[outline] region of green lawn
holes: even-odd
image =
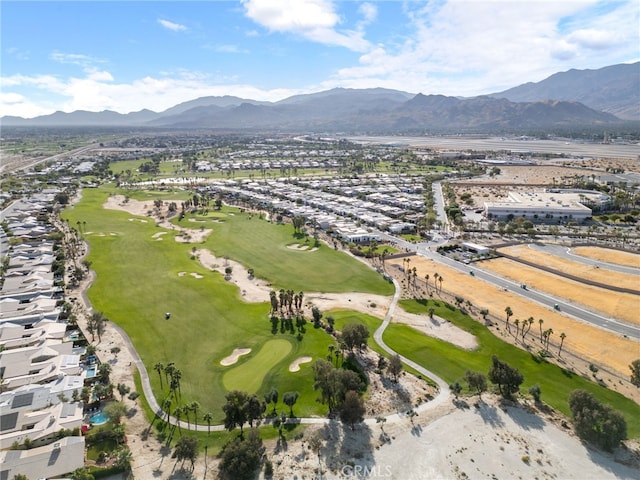
[[[407,312],[428,315],[429,308],[434,307],[436,315],[447,319],[459,327],[475,335],[478,340],[479,346],[475,351],[470,351],[459,348],[447,342],[430,337],[406,325],[392,323],[385,332],[384,339],[388,346],[440,376],[449,383],[458,382],[466,386],[464,375],[467,370],[478,371],[488,374],[491,363],[491,357],[495,354],[502,360],[519,369],[525,378],[520,390],[526,393],[531,386],[539,384],[542,391],[542,400],[565,414],[570,415],[568,404],[569,393],[577,388],[589,391],[602,402],[610,405],[623,413],[627,421],[629,438],[640,437],[640,406],[631,400],[596,383],[540,359],[538,355],[524,351],[498,338],[483,325],[451,306],[441,301],[432,301],[404,300],[399,303]],[[535,353],[539,350],[539,344],[534,344]]]
[[[94,311],[103,311],[106,317],[122,326],[127,332],[146,365],[157,398],[161,399],[160,378],[153,368],[156,363],[174,362],[182,372],[181,388],[183,404],[198,400],[201,405],[198,417],[210,411],[218,424],[223,417],[221,408],[226,390],[225,372],[232,370],[241,379],[253,374],[255,384],[247,385],[261,396],[274,386],[280,391],[280,400],[285,391],[298,391],[301,395],[293,411],[300,416],[324,415],[327,408],[316,402],[317,394],[312,390],[311,363],[302,365],[299,372],[288,372],[288,365],[300,356],[310,356],[314,359],[325,357],[333,338],[309,323],[300,339],[294,334],[278,330],[272,334],[268,303],[248,304],[243,302],[235,285],[224,280],[220,274],[207,270],[191,257],[192,244],[175,243],[171,230],[158,241],[153,235],[164,230],[149,219],[102,208],[110,189],[84,189],[82,201],[62,213],[71,226],[86,220],[84,236],[90,245],[89,259],[98,276],[88,292]],[[351,282],[360,291],[375,293],[390,293],[392,287],[379,275],[343,253],[324,247],[314,252],[295,251],[285,246],[296,241],[291,226],[273,224],[255,217],[251,220],[234,209],[227,209],[202,218],[214,229],[213,237],[196,247],[208,247],[218,256],[226,255],[256,270],[256,274],[272,282],[275,288],[292,288],[296,291],[351,291]],[[278,349],[281,341],[290,345],[290,351],[275,362],[255,362],[251,373],[240,368],[268,344],[264,356],[274,347]],[[252,354],[242,358],[236,367],[224,367],[218,362],[235,348],[252,348]],[[146,192],[125,192],[133,198],[150,198]],[[168,192],[159,198],[177,200],[180,192]],[[188,274],[180,276],[181,272],[201,274],[203,278],[198,279]],[[165,319],[165,312],[171,312],[171,319]],[[214,218],[223,219],[224,223],[213,222]],[[184,226],[198,225],[186,221]]]
[[[306,292],[365,292],[386,295],[393,295],[393,285],[383,280],[380,274],[345,254],[323,244],[316,251],[291,249],[292,244],[305,244],[306,239],[294,236],[293,227],[289,224],[276,224],[242,212],[236,208],[226,208],[219,212],[212,211],[208,216],[196,215],[187,216],[180,223],[176,219],[173,223],[192,228],[197,225],[213,229],[212,233],[202,246],[211,249],[217,257],[228,257],[238,261],[248,268],[253,268],[256,276],[270,280],[277,289],[282,288]],[[308,247],[314,247],[313,237],[308,238]],[[195,224],[188,219],[204,222]]]
[[[265,371],[270,371],[276,367],[280,369],[288,369],[289,364],[284,361],[288,356],[292,349],[291,343],[284,339],[273,339],[265,342],[262,346],[257,354],[250,356],[242,363],[236,366],[229,366],[223,376],[223,384],[226,390],[240,390],[245,391],[251,394],[256,393],[260,388],[263,382],[263,376],[255,374],[256,372]]]

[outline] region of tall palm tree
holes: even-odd
[[[563,331],[560,335],[561,341],[561,345],[560,343],[559,349],[558,356],[560,356],[562,351],[563,343],[566,337],[566,335]]]
[[[543,318],[538,320],[540,331],[540,338],[542,344],[543,342],[543,337],[542,326],[544,322]]]
[[[213,420],[213,416],[210,412],[206,412],[203,416],[203,420],[207,423],[208,429],[208,435],[210,435],[210,433],[211,421]]]
[[[170,398],[166,398],[163,402],[162,407],[165,412],[166,412],[167,418],[167,422],[169,422],[169,420],[171,409],[171,403],[172,403]]]
[[[440,286],[439,290],[441,294],[442,289],[443,277],[440,275],[438,278],[438,279]]]
[[[176,420],[176,425],[178,426],[179,432],[181,435],[180,419],[183,412],[183,409],[178,406],[178,407],[175,408],[173,412],[173,416]]]
[[[510,329],[509,322],[510,317],[513,315],[513,312],[510,306],[508,306],[505,308],[506,318],[506,326],[508,331]]]
[[[164,367],[165,379],[165,380],[168,386],[169,385],[172,374],[175,369],[175,364],[174,362],[170,362]]]
[[[546,341],[546,347],[547,351],[548,351],[550,339],[551,336],[554,332],[552,328],[550,328],[545,332],[547,332]]]
[[[427,294],[429,291],[429,284],[428,286],[430,276],[428,275],[430,274],[425,274],[425,281]]]
[[[182,377],[182,374],[180,369],[175,368],[173,371],[171,376],[172,384],[175,382],[177,390],[181,398],[181,388],[180,381]]]
[[[190,431],[190,420],[189,413],[191,410],[190,405],[187,404],[182,407],[182,410],[185,415],[188,427],[188,431]]]
[[[164,370],[165,367],[163,363],[158,362],[158,363],[155,364],[153,368],[156,370],[159,376],[161,385],[161,392],[163,389],[163,385],[162,374]]]
[[[515,336],[517,339],[519,329],[520,321],[520,320],[516,318],[514,321],[514,326],[515,324],[516,330]]]
[[[199,402],[195,401],[192,401],[190,405],[190,409],[194,412],[194,427],[198,428],[197,427],[197,412],[200,407],[200,406]]]

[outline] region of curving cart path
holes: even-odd
[[[161,418],[166,415],[154,395],[146,368],[125,331],[118,324],[110,323],[110,326],[116,330],[122,338],[123,342],[133,359],[140,374],[143,391],[149,405],[154,412]],[[417,413],[428,411],[437,408],[450,398],[450,391],[447,383],[437,375],[405,357],[400,356],[401,360],[424,376],[430,378],[438,385],[439,391],[437,396],[430,401],[422,404],[414,409]],[[395,279],[393,280],[395,292],[382,324],[374,333],[374,340],[388,353],[395,356],[396,352],[385,344],[382,337],[385,330],[391,321],[392,317],[401,294],[401,288]],[[178,421],[171,416],[168,421],[174,425],[178,425],[182,428],[190,428],[199,431],[221,431],[225,430],[224,425],[207,425],[188,423],[182,420]],[[324,424],[336,421],[328,418],[303,418],[287,419],[287,423],[316,424]],[[395,413],[385,417],[390,424],[410,417],[405,413]],[[366,418],[364,424],[376,424],[376,418]],[[263,424],[268,424],[270,420],[265,420]]]

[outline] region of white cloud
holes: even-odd
[[[188,30],[186,26],[181,24],[172,22],[164,19],[157,19],[158,23],[162,26],[174,32],[184,31]]]
[[[567,41],[580,47],[597,50],[606,49],[617,46],[623,42],[616,31],[608,31],[596,29],[582,29],[574,32],[567,36]]]
[[[450,2],[406,3],[403,7],[409,21],[406,37],[395,43],[382,43],[361,55],[358,64],[341,69],[330,79],[323,83],[324,87],[341,86],[349,87],[380,86],[415,92],[470,96],[498,91],[529,81],[539,81],[556,72],[574,68],[596,68],[637,58],[638,33],[637,29],[638,13],[637,4],[630,2],[604,15],[590,16],[586,14],[594,2],[590,0],[565,2],[476,2],[455,0]],[[580,17],[580,23],[571,24],[574,17]]]
[[[3,93],[0,97],[0,109],[3,115],[14,115],[28,118],[53,112],[57,110],[68,112],[79,110],[97,111],[112,110],[122,113],[127,113],[147,108],[159,112],[182,102],[205,96],[234,95],[243,98],[276,101],[304,91],[295,89],[281,89],[263,90],[250,85],[234,83],[232,78],[216,78],[205,73],[188,71],[172,72],[171,76],[155,77],[149,76],[135,80],[129,83],[117,83],[108,71],[95,71],[80,77],[70,77],[63,80],[49,76],[15,76],[0,78],[0,84]],[[46,104],[36,104],[29,99],[36,98],[42,94],[52,98],[59,98],[57,102],[50,101]],[[22,88],[30,93],[18,93]]]
[[[80,66],[85,67],[98,63],[104,63],[104,60],[98,58],[83,54],[67,53],[55,51],[50,54],[50,59],[56,62],[63,64],[71,64]]]
[[[203,48],[214,51],[219,53],[240,54],[248,54],[249,50],[242,48],[237,45],[233,44],[225,44],[221,45],[207,45],[203,46]]]
[[[363,15],[364,19],[364,22],[369,23],[373,22],[376,19],[378,11],[376,5],[369,3],[362,3],[358,8],[359,13]]]
[[[334,10],[334,6],[332,2],[325,0],[242,0],[246,16],[256,23],[274,32],[288,32],[299,35],[309,40],[326,45],[341,46],[354,51],[366,51],[370,44],[364,39],[362,31],[353,31],[349,30],[339,31],[335,29],[340,24],[340,17]]]

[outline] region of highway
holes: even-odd
[[[521,284],[483,269],[475,264],[465,264],[442,255],[434,251],[439,242],[426,242],[417,244],[383,234],[381,236],[393,241],[400,248],[409,251],[414,251],[419,255],[469,275],[472,270],[475,278],[485,281],[493,285],[499,290],[507,291],[516,294],[547,307],[552,311],[556,311],[553,306],[557,303],[560,313],[592,325],[635,340],[640,340],[640,326],[635,325],[593,312],[580,305],[575,304],[562,298],[556,297],[545,292],[537,291],[530,288],[525,289],[521,288]]]
[[[558,305],[559,312],[578,320],[635,340],[640,340],[640,326],[629,323],[602,315],[589,310],[582,306],[540,291],[522,288],[520,283],[500,276],[479,267],[475,264],[465,264],[447,257],[436,252],[437,246],[446,242],[449,235],[433,230],[433,240],[415,244],[401,238],[392,236],[382,231],[377,231],[381,238],[391,242],[401,249],[415,252],[419,255],[450,267],[468,275],[472,270],[475,277],[493,285],[498,289],[516,294],[547,307],[552,311],[555,311],[554,305]],[[433,189],[436,212],[439,220],[445,228],[448,223],[444,209],[445,202],[439,182],[434,182]],[[566,247],[554,245],[545,245],[539,249],[566,258],[577,259]],[[606,264],[607,269],[614,270],[629,274],[638,274],[640,269],[618,265]],[[592,265],[606,266],[602,262],[583,257],[579,257],[581,261]]]

